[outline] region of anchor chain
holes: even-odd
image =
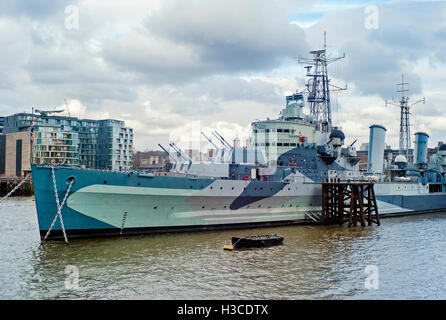
[[[64,197],[61,204],[59,203],[59,199],[57,189],[56,181],[55,176],[54,167],[55,166],[51,167],[52,173],[52,177],[55,195],[56,203],[58,209],[57,213],[52,222],[49,229],[48,230],[42,241],[42,244],[47,239],[58,217],[59,217],[60,222],[64,238],[65,243],[68,244],[68,241],[64,225],[61,211],[67,199],[68,195],[70,192],[71,188],[75,181],[75,179],[71,180]]]
[[[27,176],[18,184],[6,195],[2,198],[0,199],[0,203],[7,199],[10,196],[24,183],[29,179],[30,176],[31,178],[31,174]]]

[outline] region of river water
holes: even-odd
[[[68,246],[61,242],[50,242],[42,246],[40,242],[34,201],[30,198],[11,198],[0,205],[0,299],[250,299],[446,299],[446,213],[427,214],[405,217],[383,219],[380,227],[297,226],[223,231],[151,235],[116,238],[73,240]],[[231,236],[240,235],[273,234],[280,234],[286,237],[282,246],[251,250],[224,251],[223,246],[230,243]]]

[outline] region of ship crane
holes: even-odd
[[[54,113],[60,113],[64,111],[65,110],[43,110],[35,109],[36,114],[37,113],[39,113],[42,115],[40,116],[46,117],[51,114]]]
[[[404,87],[410,83],[404,81],[404,73],[402,76],[402,82],[396,85],[402,87],[396,92],[401,92],[401,99],[398,101],[390,101],[385,100],[385,105],[391,105],[399,107],[401,109],[400,124],[399,149],[399,154],[406,156],[407,161],[410,161],[411,146],[410,133],[410,123],[409,119],[410,111],[410,107],[422,102],[425,105],[425,97],[413,103],[409,104],[409,97],[405,96],[405,92],[410,90]]]

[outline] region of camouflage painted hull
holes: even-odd
[[[69,184],[69,178],[74,176],[75,180],[62,211],[64,225],[68,235],[72,237],[136,234],[149,232],[198,230],[286,224],[305,221],[305,212],[320,210],[320,186],[312,184],[299,185],[300,192],[289,184],[277,182],[207,179],[203,178],[193,179],[185,177],[157,176],[140,175],[133,173],[98,171],[55,167],[56,184],[59,199],[63,199]],[[51,168],[42,166],[33,166],[32,171],[34,182],[37,212],[41,237],[46,233],[57,211]],[[57,219],[49,238],[58,238],[62,237],[60,224]]]
[[[287,183],[279,182],[197,178],[141,175],[142,174],[90,170],[73,168],[58,167],[54,169],[59,200],[64,198],[71,178],[76,178],[61,212],[68,238],[138,234],[154,232],[168,232],[236,228],[281,225],[307,222],[305,212],[321,211],[321,185],[316,183]],[[446,195],[442,193],[435,196],[419,194],[419,191],[411,193],[406,191],[392,194],[385,186],[376,190],[380,214],[391,214],[418,211],[436,210],[446,207]],[[33,166],[32,170],[39,227],[41,236],[45,235],[57,212],[54,187],[51,168],[46,166]],[[58,219],[48,239],[62,239],[62,234],[60,223]]]

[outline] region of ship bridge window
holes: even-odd
[[[285,129],[283,130],[285,133],[289,133],[291,131],[289,129]]]
[[[277,132],[283,132],[283,129],[277,129]]]
[[[291,144],[287,143],[283,143],[283,146],[289,146]]]
[[[284,144],[280,143],[277,143],[277,146],[282,146]]]
[[[289,143],[291,144],[289,145],[294,147],[298,145],[295,143]]]

